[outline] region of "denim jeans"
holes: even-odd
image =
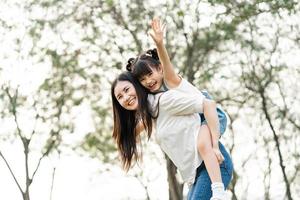
[[[203,161],[202,164],[197,168],[197,172],[195,181],[193,185],[191,187],[188,193],[188,200],[208,200],[212,197],[211,182],[210,178],[206,169]],[[220,166],[221,174],[223,183],[225,188],[227,188],[231,180],[233,171],[233,166],[232,161],[230,156],[223,145],[219,142],[219,147],[221,152],[225,159]]]
[[[227,123],[227,118],[224,111],[221,109],[217,107],[217,114],[219,119],[220,133],[222,135],[223,135],[226,129]],[[198,114],[200,115],[201,120],[201,124],[207,124],[207,122],[206,121],[203,113]],[[212,98],[209,93],[205,91],[201,91],[204,96],[208,99],[212,99]]]

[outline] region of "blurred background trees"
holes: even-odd
[[[83,1],[32,0],[28,1],[1,1],[0,21],[1,61],[0,67],[1,81],[1,125],[9,128],[2,129],[0,135],[0,153],[2,161],[7,164],[7,170],[14,178],[24,200],[30,200],[30,186],[44,157],[57,157],[67,149],[87,154],[99,159],[99,163],[110,165],[119,165],[117,149],[111,137],[112,123],[112,112],[110,100],[110,84],[116,75],[124,70],[128,59],[154,46],[147,34],[149,23],[153,16],[160,16],[167,24],[167,48],[173,62],[179,73],[199,88],[208,90],[227,112],[230,119],[227,131],[222,140],[230,151],[234,162],[234,177],[229,189],[233,199],[253,199],[251,195],[257,191],[261,199],[298,199],[300,187],[299,135],[300,125],[299,100],[300,57],[299,20],[300,4],[296,1],[274,0],[230,1],[222,0],[192,1],[116,1],[112,0],[100,1]],[[162,157],[156,158],[153,150],[145,154],[168,169],[169,198],[173,200],[180,199],[185,195],[183,186],[177,176],[173,164]],[[1,147],[6,144],[20,145],[24,158],[25,179],[21,181],[14,174],[14,170],[9,161],[8,154]],[[145,177],[143,170],[134,172],[133,176],[140,180],[146,192],[145,199],[151,199],[151,195],[147,190],[147,183],[153,179]],[[143,146],[149,145],[154,142],[145,140]]]

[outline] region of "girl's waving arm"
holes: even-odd
[[[166,25],[161,23],[161,22],[158,18],[154,18],[151,23],[151,29],[149,32],[150,36],[151,36],[155,43],[157,48],[158,54],[162,67],[163,71],[164,81],[167,85],[169,88],[173,88],[177,87],[180,83],[181,82],[181,78],[177,75],[171,62],[167,51],[163,41],[163,36],[166,26]]]

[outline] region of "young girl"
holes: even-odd
[[[206,169],[198,152],[197,138],[201,137],[208,141],[210,140],[209,134],[203,134],[203,128],[207,128],[207,126],[200,127],[200,117],[198,113],[204,113],[206,119],[211,120],[214,116],[209,115],[215,108],[211,100],[205,98],[197,89],[184,79],[182,79],[178,88],[169,90],[165,92],[153,95],[147,94],[145,90],[133,76],[128,71],[118,76],[112,85],[111,90],[114,120],[113,136],[117,143],[122,160],[123,166],[128,170],[132,163],[140,158],[140,154],[137,150],[137,144],[139,143],[140,131],[136,128],[140,120],[147,132],[150,138],[152,127],[151,118],[155,119],[156,133],[156,139],[161,148],[173,162],[182,176],[184,182],[193,185],[189,191],[188,200],[194,200],[225,199],[221,196],[216,196],[214,193],[219,187],[213,188],[213,195],[211,189],[211,183]],[[220,150],[225,159],[220,166],[222,178],[225,186],[227,187],[231,179],[232,173],[232,162],[230,157],[221,143],[219,143]],[[183,88],[186,92],[180,92]]]
[[[158,56],[155,50],[150,50],[135,59],[129,59],[127,67],[140,82],[149,92],[154,93],[163,92],[173,88],[179,89],[178,87],[182,81],[180,77],[176,74],[168,56],[167,52],[163,43],[163,34],[165,26],[160,23],[158,19],[154,19],[152,22],[152,29],[150,34],[157,46]],[[211,186],[213,191],[213,198],[221,200],[224,195],[224,186],[222,182],[219,163],[221,163],[224,159],[219,149],[218,142],[221,133],[225,133],[226,123],[226,117],[223,111],[218,108],[217,110],[220,122],[220,129],[219,127],[218,118],[213,117],[206,121],[202,113],[201,118],[201,133],[198,138],[198,151],[203,159],[211,180],[212,184]],[[217,117],[216,109],[209,114]],[[188,92],[183,89],[182,92]],[[208,93],[204,94],[209,97]],[[209,130],[207,127],[206,122],[208,124]]]

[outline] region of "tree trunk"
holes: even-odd
[[[169,188],[169,199],[172,200],[182,200],[183,198],[183,184],[179,183],[176,177],[176,172],[177,168],[176,167],[170,159],[169,159],[166,154],[165,157],[167,161],[168,180]]]
[[[29,191],[24,193],[23,194],[23,200],[30,200]]]

